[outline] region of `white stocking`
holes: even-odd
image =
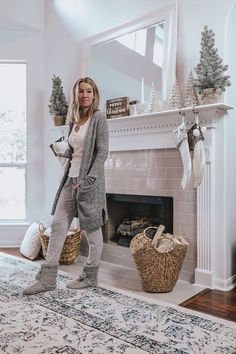
[[[179,150],[181,157],[184,171],[183,172],[183,176],[181,181],[181,185],[182,189],[185,189],[188,184],[189,180],[190,180],[192,167],[191,163],[191,159],[189,147],[188,142],[188,138],[184,123],[182,123],[177,129],[172,132],[175,134],[176,140],[176,145]]]
[[[204,149],[203,140],[199,140],[194,146],[193,155],[193,162],[194,182],[194,188],[198,187],[201,183],[203,176],[204,168],[206,159],[205,158],[205,153]]]

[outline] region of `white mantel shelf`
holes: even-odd
[[[176,147],[173,131],[175,129],[181,124],[182,119],[178,109],[170,110],[124,117],[108,119],[109,134],[110,138],[109,143],[109,151],[125,151],[153,149],[173,148]],[[207,126],[207,128],[212,128],[216,127],[218,119],[224,116],[232,107],[222,103],[195,106],[195,111],[199,112],[199,121],[201,125]],[[63,125],[65,126],[50,127],[46,129],[51,132],[52,141],[60,136],[68,134],[68,125]],[[195,123],[195,118],[192,107],[188,107],[184,108],[181,108],[181,113],[185,113],[185,119],[186,127],[189,128]]]
[[[109,151],[115,151],[154,149],[173,148],[176,146],[173,131],[175,129],[182,123],[182,120],[179,109],[171,110],[138,115],[136,116],[130,116],[108,119],[109,132],[110,138]],[[212,128],[216,126],[219,118],[225,115],[228,110],[234,108],[222,103],[216,103],[218,104],[213,104],[197,106],[194,107],[195,111],[199,113],[199,120],[200,124]],[[181,108],[181,113],[184,113],[186,126],[189,128],[195,123],[195,117],[192,107]]]

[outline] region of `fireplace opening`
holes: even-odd
[[[173,233],[173,197],[138,195],[122,194],[106,194],[107,199],[108,221],[103,228],[104,243],[113,244],[129,247],[132,238],[137,234],[143,231],[146,227],[154,225],[157,226],[161,224],[165,225],[165,232]]]

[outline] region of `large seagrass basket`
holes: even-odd
[[[73,263],[74,261],[78,256],[80,251],[81,232],[82,231],[78,229],[78,230],[69,231],[67,236],[66,237],[60,257],[59,263],[68,265]],[[44,258],[46,258],[46,257],[48,246],[50,235],[49,237],[46,233],[45,235],[46,228],[41,224],[39,226],[40,235],[40,239]]]
[[[141,278],[142,283],[142,287],[144,291],[153,293],[168,292],[172,291],[178,279],[183,262],[187,251],[188,243],[182,236],[174,236],[170,234],[163,234],[165,226],[161,225],[157,227],[152,226],[147,228],[141,233],[135,236],[132,240],[130,246],[131,253],[135,262]],[[150,231],[152,231],[152,235],[150,235]],[[154,237],[152,236],[154,231]]]

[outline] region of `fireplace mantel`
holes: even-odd
[[[109,148],[110,151],[124,151],[150,149],[154,149],[171,148],[175,147],[175,140],[173,130],[183,121],[179,110],[175,109],[176,110],[171,110],[151,113],[147,114],[142,114],[135,116],[131,116],[109,119],[108,122],[110,139]],[[218,119],[224,116],[227,111],[233,107],[220,103],[212,104],[199,106],[195,106],[195,111],[199,112],[199,121],[202,125],[213,128],[216,127]],[[181,108],[181,113],[184,113],[186,126],[189,127],[195,123],[195,118],[192,107]]]
[[[174,109],[176,110],[170,110],[145,114],[141,114],[136,116],[130,116],[108,119],[109,134],[110,138],[109,143],[109,151],[126,151],[152,149],[174,148],[176,146],[173,131],[182,121],[180,110]],[[195,111],[199,112],[199,121],[202,126],[207,126],[207,128],[215,128],[219,119],[223,117],[229,109],[233,107],[220,103],[207,105],[195,106]],[[65,137],[68,133],[68,125],[47,128],[50,132],[51,142],[63,135]],[[188,107],[184,108],[181,108],[181,113],[184,113],[186,126],[188,129],[195,123],[195,119],[192,107]]]
[[[214,288],[222,290],[229,290],[233,288],[236,282],[236,275],[229,276],[227,270],[227,262],[229,257],[228,244],[229,243],[226,225],[230,229],[233,222],[227,218],[227,206],[228,190],[235,190],[235,181],[228,185],[227,175],[229,164],[227,160],[227,142],[226,125],[227,113],[232,107],[222,103],[208,105],[196,106],[194,110],[199,112],[199,121],[201,125],[207,127],[204,143],[206,155],[206,165],[203,180],[201,184],[197,189],[197,264],[195,271],[195,283],[204,287]],[[175,148],[175,140],[173,130],[183,121],[178,109],[147,114],[112,119],[108,119],[108,123],[110,135],[109,148],[110,152],[152,149],[166,149]],[[48,132],[50,137],[50,141],[55,141],[56,138],[67,134],[68,126],[48,128]],[[195,117],[192,107],[181,108],[181,113],[185,113],[185,122],[188,129],[195,123]]]
[[[195,111],[199,111],[199,121],[202,126],[206,126],[207,130],[205,135],[204,146],[206,154],[206,163],[203,181],[196,191],[197,195],[197,266],[195,270],[195,284],[205,287],[214,288],[226,291],[234,287],[236,280],[236,274],[231,277],[227,276],[228,244],[228,238],[226,225],[228,221],[227,216],[226,195],[227,197],[226,178],[227,164],[226,153],[226,143],[227,139],[226,132],[226,127],[227,111],[233,108],[233,107],[221,103],[205,105],[195,107]],[[108,121],[110,136],[110,145],[109,150],[114,152],[119,151],[126,151],[152,149],[168,149],[176,147],[173,131],[176,127],[182,123],[182,116],[178,113],[184,113],[187,129],[191,127],[195,122],[195,117],[192,107],[187,107],[180,110],[171,110],[142,115],[110,119]]]

